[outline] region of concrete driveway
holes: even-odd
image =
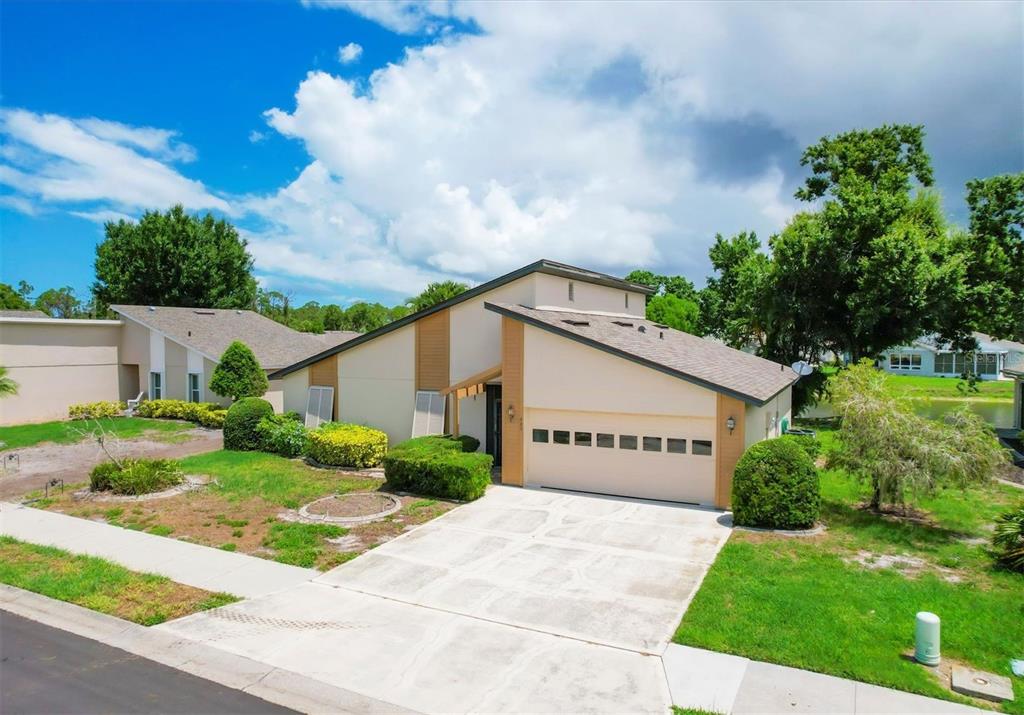
[[[392,706],[427,712],[506,711],[555,712],[666,711],[671,702],[660,657],[704,573],[729,533],[720,513],[692,508],[555,492],[496,487],[482,497],[311,581],[270,595],[165,624],[158,628],[303,674],[380,701],[382,710]]]

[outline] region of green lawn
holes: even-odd
[[[262,452],[240,452],[220,450],[200,455],[191,456],[181,460],[182,467],[187,474],[202,474],[211,476],[217,481],[212,490],[232,500],[239,500],[257,497],[285,508],[296,508],[325,494],[376,490],[380,484],[379,480],[348,477],[340,479],[334,471],[314,469],[301,462]]]
[[[893,396],[920,398],[944,398],[957,399],[970,398],[991,400],[1000,399],[1013,400],[1014,382],[1009,380],[983,380],[976,383],[978,391],[963,393],[956,387],[962,382],[957,378],[953,378],[907,375],[899,375],[889,374],[886,379]]]
[[[0,427],[0,441],[5,443],[0,449],[26,448],[44,443],[69,444],[81,441],[84,437],[80,432],[95,429],[96,420],[77,420],[75,421],[61,421]],[[164,441],[172,441],[183,432],[191,429],[195,426],[187,422],[131,417],[117,417],[98,420],[104,429],[123,439],[151,436]]]
[[[822,477],[824,536],[798,539],[736,530],[720,554],[674,636],[677,642],[954,700],[928,671],[905,657],[912,651],[914,615],[919,610],[933,611],[942,618],[942,656],[1009,676],[1009,659],[1024,656],[1024,576],[996,570],[986,548],[993,517],[1024,498],[1024,493],[1007,486],[949,491],[919,503],[927,518],[916,522],[877,516],[857,508],[868,492],[839,471],[824,471]],[[921,563],[871,569],[854,559],[870,562],[881,555],[912,557]],[[1005,706],[1007,712],[1024,713],[1024,682],[1014,678],[1016,701]],[[834,437],[826,432],[824,441],[827,445]]]
[[[152,625],[237,601],[236,597],[222,593],[215,593],[177,583],[163,576],[136,572],[100,558],[73,554],[59,549],[26,543],[0,535],[0,582],[145,625]]]

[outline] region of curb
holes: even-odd
[[[0,583],[0,610],[91,639],[236,690],[242,691],[272,703],[306,713],[390,713],[411,714],[416,712],[348,690],[331,686],[298,673],[223,651],[186,639],[8,585]]]

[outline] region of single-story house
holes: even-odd
[[[961,375],[967,366],[982,379],[1007,379],[1003,373],[1004,368],[1024,368],[1024,344],[1006,340],[997,340],[982,333],[974,332],[979,349],[972,355],[953,352],[948,345],[941,344],[933,337],[925,337],[915,341],[912,345],[893,348],[881,357],[880,366],[889,373],[957,377]]]
[[[298,332],[252,311],[116,305],[112,307],[118,320],[70,320],[31,315],[0,316],[0,362],[18,385],[18,395],[0,400],[0,424],[14,424],[64,418],[70,404],[134,398],[141,393],[148,398],[172,398],[193,401],[226,402],[209,391],[209,381],[221,354],[234,339],[248,344],[265,371],[271,372],[355,337],[358,333],[331,331],[321,335]],[[272,384],[267,397],[280,411],[284,402],[280,383]]]
[[[1014,422],[1013,427],[1018,430],[1024,430],[1024,366],[1018,369],[1004,369],[1003,374],[1006,378],[1015,380],[1014,391]]]
[[[733,468],[748,445],[783,432],[791,419],[791,386],[798,378],[791,368],[644,319],[646,298],[651,289],[607,275],[543,259],[471,289],[454,298],[327,349],[268,375],[282,386],[284,409],[316,413],[318,418],[365,424],[387,431],[391,444],[422,434],[446,431],[474,436],[501,467],[501,482],[727,507],[730,500]]]

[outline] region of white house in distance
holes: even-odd
[[[77,320],[53,319],[43,315],[0,315],[0,363],[19,387],[18,395],[0,400],[0,424],[15,424],[65,418],[70,404],[135,398],[140,393],[148,399],[165,398],[226,403],[209,390],[209,381],[221,354],[234,339],[244,341],[253,351],[265,371],[275,370],[359,335],[351,332],[330,332],[320,335],[298,332],[252,311],[113,305],[117,320]],[[272,387],[266,398],[281,408],[281,394]]]
[[[982,379],[1008,379],[1003,373],[1004,369],[1024,369],[1024,344],[1006,340],[996,340],[984,334],[975,332],[974,336],[978,343],[978,351],[972,356],[953,352],[946,346],[939,344],[932,338],[921,338],[911,345],[894,348],[883,355],[880,364],[883,369],[894,374],[908,374],[930,376],[958,377],[964,372],[965,362],[970,360],[971,371]]]
[[[733,468],[747,445],[782,433],[791,419],[791,387],[798,376],[788,367],[644,319],[648,288],[592,271],[542,260],[483,284],[460,295],[271,373],[269,377],[282,385],[284,409],[305,411],[311,395],[328,395],[324,418],[369,425],[387,431],[392,445],[414,435],[445,430],[475,436],[500,466],[502,483],[568,489],[726,507],[730,500]]]

